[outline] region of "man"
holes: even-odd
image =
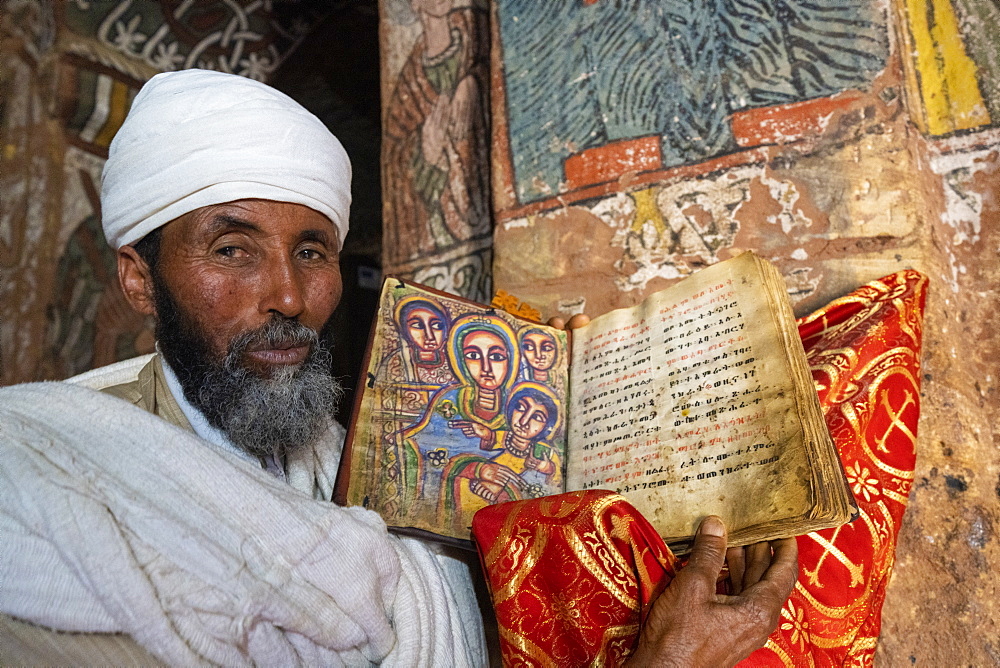
[[[338,141],[310,114],[279,92],[247,79],[213,72],[186,71],[156,76],[142,89],[111,148],[102,186],[103,225],[109,242],[118,252],[119,282],[132,308],[155,317],[159,352],[143,364],[124,363],[86,374],[74,383],[96,387],[147,412],[69,385],[11,388],[0,394],[0,440],[6,489],[0,509],[0,608],[9,615],[56,629],[128,634],[164,662],[475,664],[485,660],[481,617],[475,607],[468,565],[438,548],[389,536],[380,520],[362,509],[341,509],[329,504],[344,431],[329,416],[339,392],[329,372],[328,323],[342,291],[337,258],[348,228],[350,165]],[[725,531],[718,520],[707,520],[700,530],[691,563],[657,601],[634,658],[635,664],[724,665],[746,655],[766,639],[796,578],[794,541],[729,551],[739,595],[717,598],[714,585],[726,554]],[[28,627],[6,617],[1,633],[43,643]],[[98,654],[96,660],[116,662],[124,655]],[[102,638],[133,653],[114,635]]]

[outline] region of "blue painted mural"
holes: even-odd
[[[851,88],[865,88],[884,66],[889,51],[884,16],[875,0],[547,0],[497,0],[497,10],[502,44],[511,158],[518,201],[524,203],[544,199],[565,189],[564,160],[575,153],[627,139],[658,136],[661,167],[696,163],[737,149],[728,118],[736,111],[824,97]]]

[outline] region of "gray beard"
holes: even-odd
[[[289,452],[312,445],[319,435],[331,426],[338,403],[343,393],[341,385],[332,375],[330,350],[324,337],[295,320],[277,316],[260,328],[244,332],[231,342],[224,358],[220,361],[213,356],[205,339],[187,320],[168,291],[157,284],[155,294],[158,315],[157,338],[165,358],[177,375],[188,401],[203,414],[211,425],[225,433],[232,443],[251,455],[261,457]],[[262,377],[242,363],[249,347],[262,345],[269,347],[285,344],[310,345],[310,353],[302,364],[296,367],[279,366],[269,377]]]
[[[262,328],[245,333],[232,342],[222,363],[210,363],[198,389],[196,405],[216,428],[224,432],[234,444],[250,454],[260,457],[293,450],[313,443],[323,431],[330,427],[337,404],[343,392],[339,383],[331,374],[331,354],[315,331],[294,321],[283,319],[271,321]],[[311,350],[306,360],[297,367],[278,367],[270,377],[263,378],[241,364],[245,352],[251,345],[267,341],[273,343],[282,342],[311,343]]]

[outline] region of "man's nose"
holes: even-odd
[[[260,309],[262,313],[277,313],[289,318],[297,317],[302,313],[305,307],[305,297],[302,278],[294,265],[292,258],[288,257],[277,257],[266,263],[260,279],[264,289],[261,298]]]
[[[492,363],[490,359],[488,354],[483,356],[482,366],[484,371],[489,374],[492,374]]]

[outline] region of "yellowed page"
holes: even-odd
[[[624,494],[668,539],[692,535],[699,519],[710,513],[722,516],[731,530],[803,514],[811,504],[807,457],[801,447],[802,435],[788,364],[753,255],[747,254],[709,268],[632,308],[610,312],[574,333],[567,489],[605,488]]]

